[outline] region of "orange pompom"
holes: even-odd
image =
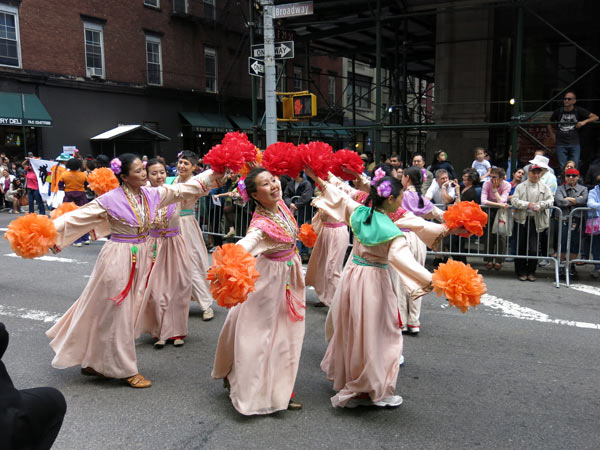
[[[76,210],[79,207],[73,202],[64,202],[57,208],[50,212],[52,221],[53,220],[61,216],[66,213]]]
[[[88,182],[90,187],[98,197],[110,191],[119,187],[119,182],[117,178],[112,170],[108,168],[97,168],[91,172],[88,176]]]
[[[10,243],[11,247],[16,254],[24,258],[34,258],[42,256],[48,253],[49,249],[55,245],[58,235],[55,227],[52,221],[44,215],[39,215],[32,213],[16,219],[10,223],[4,236]]]
[[[245,163],[240,171],[238,172],[241,177],[246,177],[252,169],[249,166],[249,162],[254,162],[250,161]],[[257,148],[255,148],[256,154],[254,161],[258,166],[262,165],[262,152]]]
[[[234,244],[225,244],[213,253],[213,263],[208,272],[207,278],[210,283],[210,289],[211,293],[219,305],[223,307],[230,308],[246,300],[249,293],[255,291],[255,282],[261,274],[255,270],[256,260],[242,246]]]
[[[452,205],[445,211],[443,216],[447,226],[451,229],[454,229],[464,227],[467,231],[467,233],[458,233],[459,236],[468,237],[473,234],[480,237],[483,235],[483,228],[487,225],[488,215],[481,208],[478,204],[473,201],[465,201]]]
[[[311,248],[315,245],[317,238],[317,234],[314,229],[312,225],[308,223],[305,223],[301,225],[299,234],[298,239],[307,247]]]
[[[487,290],[483,277],[472,267],[461,262],[449,259],[447,263],[442,263],[434,271],[432,278],[434,289],[438,296],[445,295],[451,305],[455,306],[464,313],[467,311],[469,306],[475,308],[480,302],[481,295],[485,294]]]

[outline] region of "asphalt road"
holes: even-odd
[[[326,310],[310,306],[317,301],[312,289],[307,291],[306,335],[295,391],[305,408],[298,412],[285,411],[263,417],[243,417],[234,410],[220,381],[211,380],[210,376],[217,339],[227,311],[215,306],[215,320],[203,323],[198,307],[194,304],[190,313],[189,336],[184,347],[155,350],[148,335],[137,342],[138,369],[155,383],[150,389],[135,390],[118,381],[81,376],[78,367],[59,371],[50,366],[53,355],[44,332],[72,303],[84,288],[102,243],[64,250],[57,260],[23,260],[12,256],[7,240],[0,239],[0,316],[10,333],[10,345],[3,359],[18,389],[46,385],[61,389],[67,400],[68,412],[54,448],[59,450],[114,449],[359,449],[594,449],[600,447],[597,428],[600,416],[599,375],[600,361],[600,283],[583,274],[577,289],[555,288],[547,270],[535,283],[517,281],[509,263],[503,271],[485,274],[490,297],[474,311],[463,314],[432,294],[424,298],[421,335],[404,337],[406,364],[401,368],[396,390],[405,400],[397,409],[360,408],[349,410],[332,408],[329,399],[334,393],[319,365],[326,348],[323,329]],[[13,216],[0,212],[0,228],[5,228]]]

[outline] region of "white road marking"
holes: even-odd
[[[592,286],[580,284],[572,284],[571,283],[570,288],[576,290],[590,294],[600,296],[600,288]]]
[[[4,231],[8,231],[8,228],[0,228],[0,232]]]
[[[600,330],[600,324],[551,318],[546,314],[530,308],[524,307],[514,303],[489,294],[486,294],[481,297],[481,304],[495,310],[499,311],[502,316],[507,317],[512,317],[523,320],[532,320],[545,323],[549,323],[583,328]]]
[[[44,256],[37,258],[33,259],[38,260],[50,262],[70,263],[79,264],[87,264],[89,263],[84,261],[80,261],[73,259],[66,258],[51,256]],[[3,256],[13,257],[18,257],[16,258],[20,257],[14,253],[10,253],[12,254],[6,254]]]
[[[50,322],[55,324],[62,315],[45,311],[22,308],[0,305],[0,316],[5,316],[16,317],[24,319],[28,319],[40,321],[47,323]]]

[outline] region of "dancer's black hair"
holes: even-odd
[[[375,209],[379,207],[383,204],[387,197],[383,197],[378,194],[377,189],[380,185],[386,181],[390,182],[392,190],[390,196],[397,197],[401,194],[402,186],[401,181],[391,176],[386,176],[378,180],[376,184],[371,187],[369,195],[366,200],[365,204],[370,206],[370,212],[365,222],[366,224],[370,224]]]
[[[178,160],[180,159],[184,159],[188,161],[194,166],[198,164],[199,160],[199,158],[197,154],[189,150],[183,150],[179,156],[178,155]]]
[[[121,171],[118,176],[119,181],[122,185],[122,176],[128,176],[131,168],[132,163],[140,159],[139,156],[132,153],[125,153],[118,156],[118,158],[121,162]]]
[[[423,183],[422,173],[421,169],[415,166],[413,166],[404,170],[403,173],[404,176],[408,176],[412,183],[415,189],[418,194],[419,200],[419,208],[424,208],[424,202],[421,191],[422,189],[422,181]]]

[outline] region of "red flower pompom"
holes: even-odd
[[[263,154],[263,166],[273,174],[278,176],[283,175],[287,175],[295,179],[303,169],[304,167],[302,159],[300,157],[296,148],[292,143],[276,142],[267,147]]]
[[[308,223],[301,224],[299,235],[298,233],[298,239],[307,247],[312,248],[315,244],[318,236],[314,229],[312,225]]]
[[[487,223],[488,215],[481,208],[478,204],[473,201],[464,201],[457,204],[452,205],[445,211],[443,216],[447,226],[451,229],[454,229],[464,227],[468,232],[457,234],[464,237],[468,237],[473,234],[480,237],[483,235],[483,229]]]
[[[213,263],[208,272],[207,278],[210,283],[210,289],[211,293],[219,305],[223,307],[230,308],[246,300],[249,293],[255,291],[255,282],[260,275],[255,269],[256,259],[249,254],[242,246],[234,244],[225,244],[213,253]]]
[[[211,149],[203,159],[203,164],[209,164],[214,172],[223,173],[228,168],[234,172],[238,172],[242,167],[244,163],[244,158],[240,149],[235,145],[228,145],[218,144],[211,148]]]
[[[243,165],[242,169],[238,172],[241,177],[246,177],[251,170],[248,163],[253,161],[248,161]],[[255,148],[255,156],[256,154],[254,161],[259,167],[262,163],[262,152],[257,148]]]
[[[24,258],[34,258],[42,256],[48,253],[49,249],[55,245],[58,234],[53,223],[47,216],[31,213],[12,221],[9,225],[4,237],[10,242],[11,247],[16,254]]]
[[[449,259],[447,263],[442,263],[434,271],[432,278],[434,289],[438,296],[445,295],[451,305],[456,307],[464,313],[467,311],[469,306],[475,308],[480,302],[481,296],[486,293],[487,289],[482,276],[472,267],[461,262]]]
[[[221,144],[226,147],[232,146],[237,148],[241,153],[245,162],[254,161],[256,160],[256,151],[255,147],[253,143],[249,141],[248,137],[245,133],[241,132],[228,132],[222,140]]]
[[[98,197],[110,191],[119,187],[119,182],[117,178],[112,170],[108,168],[97,168],[91,172],[88,176],[88,182],[90,187]]]
[[[61,216],[66,213],[76,210],[79,207],[73,202],[64,202],[57,208],[50,212],[52,221],[53,220]]]
[[[307,144],[301,144],[297,147],[301,158],[305,166],[309,166],[317,176],[323,179],[327,179],[328,174],[331,169],[333,158],[333,151],[331,145],[318,141],[314,141]]]
[[[364,162],[360,156],[354,151],[346,149],[341,149],[334,153],[333,158],[332,173],[343,180],[350,181],[354,180],[354,176],[341,169],[344,167],[360,174],[364,173]]]

